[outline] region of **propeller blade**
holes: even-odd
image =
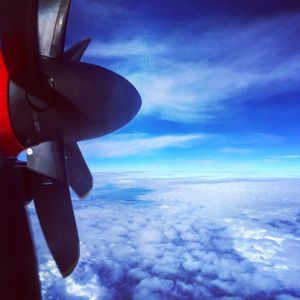
[[[91,38],[87,38],[77,43],[67,50],[64,54],[64,60],[76,62],[79,62],[81,58],[89,44],[91,40]]]
[[[85,197],[92,188],[93,184],[93,178],[89,169],[84,159],[79,147],[76,143],[66,144],[66,167],[69,183],[72,188],[77,194],[81,198]]]
[[[2,240],[0,250],[1,263],[0,264],[0,291],[1,299],[28,299],[37,300],[41,299],[40,290],[40,284],[38,276],[37,262],[35,257],[33,244],[31,236],[31,232],[24,205],[24,199],[19,190],[19,175],[18,170],[13,170],[13,166],[15,162],[13,159],[2,159],[0,154],[0,179],[1,209],[2,213],[0,219],[0,235]]]
[[[38,0],[11,0],[9,1],[0,1],[1,19],[1,24],[0,28],[1,34],[1,45],[3,53],[3,57],[10,77],[13,81],[30,93],[27,97],[31,96],[31,100],[38,109],[45,109],[52,101],[53,95],[53,91],[47,77],[44,74],[40,62],[38,43],[37,23],[38,5]]]
[[[64,54],[64,49],[66,30],[67,21],[70,4],[70,0],[59,0],[55,1],[43,0],[40,2],[39,17],[39,38],[41,54],[49,57],[58,58],[64,57],[66,60],[75,61],[79,61],[90,41],[90,38],[85,39],[72,47]],[[66,167],[69,183],[73,190],[77,193],[79,197],[84,197],[91,190],[93,183],[92,176],[86,164],[78,146],[76,143],[71,143],[66,145]]]
[[[38,18],[39,22],[39,41],[40,51],[42,55],[55,58],[63,58],[65,39],[67,22],[70,5],[71,0],[40,0],[39,13]]]
[[[30,172],[29,176],[30,180],[31,191],[34,201],[38,217],[46,240],[53,257],[61,273],[64,277],[69,275],[75,268],[79,258],[79,240],[77,230],[65,168],[65,157],[64,146],[59,142],[46,142],[32,148],[29,148],[27,152],[27,165]]]

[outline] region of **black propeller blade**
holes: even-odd
[[[76,62],[80,61],[81,58],[89,44],[91,40],[90,38],[85,38],[87,39],[84,39],[73,46],[66,51],[65,50],[64,56],[64,60],[68,61],[72,61]]]
[[[71,143],[65,145],[65,149],[66,167],[68,178],[69,184],[79,197],[83,198],[87,195],[92,188],[93,184],[93,178],[91,173],[84,159],[77,143]]]
[[[52,100],[53,92],[42,70],[39,57],[37,22],[38,5],[38,1],[32,0],[23,1],[21,0],[11,0],[9,1],[0,1],[0,8],[2,13],[1,20],[1,36],[3,56],[11,79],[28,92],[34,96],[39,98],[39,100],[36,104],[39,109],[46,109]]]
[[[68,16],[70,5],[70,0],[39,0],[39,13],[38,17],[39,29],[39,46],[41,54],[49,57],[58,58],[62,58],[64,53],[65,38],[66,34],[66,29]]]
[[[79,257],[79,241],[68,184],[65,167],[65,152],[62,143],[53,141],[51,142],[45,142],[36,147],[29,148],[27,151],[27,164],[30,171],[31,190],[37,213],[46,241],[59,269],[63,276],[66,276],[72,272],[76,265]]]

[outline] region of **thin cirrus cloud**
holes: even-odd
[[[232,101],[237,105],[257,93],[268,95],[292,88],[299,84],[298,76],[300,69],[300,53],[296,41],[297,31],[299,27],[299,14],[271,17],[267,19],[258,19],[247,22],[236,21],[212,27],[207,31],[202,32],[198,29],[202,23],[194,21],[187,25],[185,32],[177,29],[166,36],[153,32],[146,35],[140,34],[138,38],[127,39],[123,37],[113,40],[108,43],[95,42],[87,52],[87,58],[93,58],[99,57],[116,60],[109,66],[130,79],[140,92],[143,99],[142,113],[146,115],[153,114],[163,119],[187,122],[207,121],[213,119],[216,112],[227,110]],[[289,47],[290,43],[294,43],[294,48]]]
[[[245,148],[226,147],[224,147],[224,148],[220,150],[220,152],[228,154],[251,154],[257,151],[255,149]]]
[[[229,152],[236,151],[240,152],[239,149],[243,152],[254,152],[258,149],[264,146],[276,145],[284,143],[287,141],[287,137],[280,135],[261,132],[251,132],[253,133],[239,135],[231,134],[233,135],[226,134],[228,135],[218,135],[218,141],[224,146],[221,151]]]
[[[132,156],[132,155],[148,153],[152,151],[165,149],[168,148],[182,148],[187,147],[193,142],[208,138],[208,135],[202,134],[171,135],[154,136],[150,136],[143,134],[133,134],[129,135],[125,134],[118,134],[99,140],[92,141],[81,144],[81,148],[88,158],[89,156],[98,157],[119,157]]]
[[[293,160],[300,159],[300,155],[298,154],[288,154],[286,155],[274,155],[269,157],[270,159],[279,160]]]
[[[274,145],[286,142],[287,138],[284,136],[273,134],[266,133],[260,132],[256,132],[245,137],[241,137],[240,140],[241,142],[250,144],[261,145]]]
[[[168,49],[166,45],[160,44],[156,44],[152,45],[149,41],[140,38],[136,38],[128,41],[122,41],[114,42],[109,44],[97,41],[92,46],[87,52],[87,55],[95,58],[100,57],[107,57],[126,58],[134,56],[145,56],[160,55],[167,52]]]

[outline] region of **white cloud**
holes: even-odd
[[[245,148],[226,147],[225,147],[224,148],[220,150],[220,152],[228,154],[250,154],[256,151],[257,150]]]
[[[116,71],[127,77],[138,89],[143,99],[142,114],[156,114],[163,119],[177,120],[185,122],[205,121],[215,118],[217,112],[224,111],[232,107],[262,91],[265,96],[299,84],[300,58],[299,52],[284,54],[289,46],[297,36],[297,31],[299,27],[299,15],[293,15],[268,18],[245,23],[235,21],[225,23],[221,28],[212,28],[203,32],[199,32],[199,21],[188,25],[184,30],[172,32],[167,36],[157,36],[153,34],[138,33],[139,38],[133,37],[128,40],[116,39],[107,44],[96,42],[87,53],[87,57],[119,58],[116,64],[110,66]]]
[[[188,147],[191,142],[204,139],[208,137],[207,135],[197,134],[173,135],[153,136],[149,136],[142,134],[123,135],[119,134],[120,135],[116,135],[98,140],[82,143],[81,148],[86,156],[92,155],[95,157],[121,157],[134,155],[139,154],[143,155],[143,154],[160,149],[173,148],[177,148]]]
[[[128,41],[114,42],[110,44],[104,43],[98,41],[92,44],[90,48],[87,49],[86,55],[94,58],[101,57],[109,57],[124,58],[128,59],[132,56],[145,56],[160,55],[167,51],[166,46],[161,44],[155,45],[146,40],[138,39],[133,39]]]
[[[226,299],[278,299],[291,299],[300,297],[299,280],[300,273],[299,210],[299,180],[211,181],[180,179],[139,178],[131,177],[132,182],[128,185],[122,181],[123,176],[108,174],[111,181],[108,186],[105,174],[99,174],[96,192],[85,201],[73,201],[81,240],[81,258],[77,268],[70,278],[64,281],[58,276],[44,245],[37,239],[38,250],[41,266],[42,283],[44,299],[114,299]],[[131,191],[128,198],[124,199],[124,190]],[[34,232],[39,234],[35,222],[33,222]]]
[[[286,154],[284,155],[274,155],[268,156],[263,160],[266,162],[272,164],[283,165],[281,164],[287,163],[291,164],[291,162],[296,169],[298,167],[298,163],[300,160],[300,155],[296,154]]]
[[[88,5],[86,5],[86,1],[84,0],[77,0],[77,6],[81,9],[79,10],[84,10],[85,14],[90,18],[89,22],[94,19],[97,20],[97,26],[100,22],[107,21],[111,23],[113,17],[115,19],[119,19],[121,18],[128,13],[128,10],[121,1],[117,0],[112,1],[110,0],[104,0],[99,2],[98,0],[90,0]]]
[[[260,145],[272,145],[281,143],[285,141],[286,139],[286,137],[278,135],[265,133],[261,132],[257,132],[250,135],[244,137],[240,137],[239,140],[244,143]]]
[[[287,160],[285,159],[289,160],[292,159],[292,160],[296,159],[300,159],[300,155],[298,154],[290,154],[286,155],[276,155],[270,156],[270,159],[279,160]]]

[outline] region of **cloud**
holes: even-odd
[[[198,134],[172,135],[154,136],[149,136],[142,134],[134,134],[130,135],[124,134],[118,134],[99,140],[92,141],[81,144],[81,148],[86,155],[89,156],[91,155],[95,157],[119,157],[130,156],[134,155],[139,154],[143,155],[152,151],[164,149],[169,148],[183,148],[188,146],[191,142],[205,139],[209,136]]]
[[[77,0],[76,4],[74,3],[79,11],[84,11],[89,17],[89,23],[91,23],[91,20],[97,16],[97,22],[102,21],[107,21],[111,22],[112,17],[113,18],[121,18],[128,13],[128,9],[122,3],[122,1],[116,0],[113,1],[109,0],[105,0],[100,2],[96,0],[90,0],[88,5],[85,4],[87,3],[83,0]]]
[[[244,143],[260,145],[272,145],[279,144],[285,141],[286,141],[286,137],[278,135],[260,132],[255,132],[257,133],[254,133],[244,137],[245,138],[241,137],[240,140]]]
[[[287,137],[280,135],[261,132],[255,132],[243,134],[236,133],[234,130],[230,132],[222,135],[223,134],[214,135],[216,143],[216,145],[222,146],[227,145],[219,151],[227,153],[236,151],[237,152],[248,152],[250,155],[250,152],[255,152],[259,149],[264,146],[283,144],[287,142]]]
[[[286,155],[276,155],[270,156],[270,159],[279,160],[288,160],[292,159],[292,160],[296,159],[300,159],[300,155],[298,154],[290,154]]]
[[[107,43],[96,42],[86,53],[91,60],[100,57],[118,59],[108,66],[130,79],[140,92],[143,99],[143,105],[141,113],[148,115],[156,115],[163,119],[173,120],[185,122],[192,122],[214,120],[216,113],[231,110],[242,101],[266,96],[299,86],[298,74],[300,69],[300,47],[297,40],[299,25],[299,14],[263,18],[246,22],[239,20],[229,22],[224,20],[216,25],[206,24],[202,21],[194,21],[187,23],[184,30],[176,29],[166,34],[155,32],[137,32],[135,36],[130,38],[121,36]]]
[[[267,156],[264,160],[265,162],[276,165],[280,165],[282,170],[282,165],[287,164],[293,165],[293,166],[295,169],[299,167],[298,166],[300,161],[300,155],[296,154],[287,154],[283,155],[275,155]]]
[[[148,56],[160,55],[167,51],[166,45],[157,44],[159,45],[153,44],[149,41],[136,38],[128,41],[124,41],[118,42],[115,41],[109,44],[97,41],[98,42],[93,43],[87,53],[88,56],[96,58],[99,57],[104,57],[125,58],[127,59],[132,56],[145,56],[150,57]]]
[[[115,179],[110,173],[111,184],[107,186],[105,174],[98,174],[99,180],[95,193],[85,201],[73,201],[81,240],[81,259],[75,272],[64,282],[60,277],[41,240],[37,239],[38,251],[44,299],[208,299],[288,299],[299,298],[300,294],[298,280],[300,273],[299,212],[299,180],[262,180],[248,181],[238,180],[208,181],[201,180],[148,178],[129,176],[129,186],[123,181],[124,175],[115,174]],[[123,190],[132,186],[149,189],[147,193],[139,194],[134,188],[126,203],[123,202]],[[34,220],[33,227],[36,234],[38,229]]]
[[[220,152],[228,154],[250,154],[256,151],[257,150],[245,148],[226,147],[225,147],[224,148],[220,150]]]

